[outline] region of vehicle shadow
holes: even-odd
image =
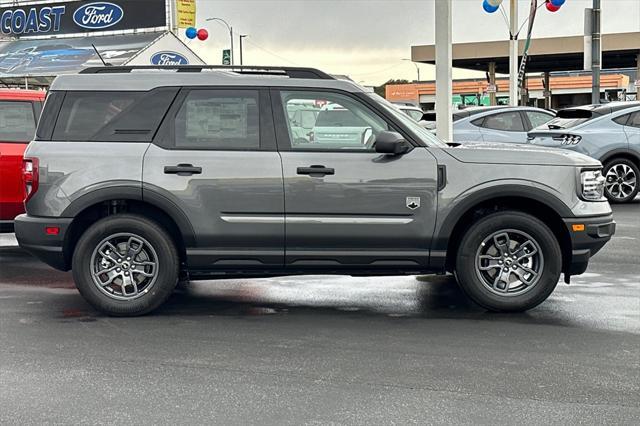
[[[500,314],[488,312],[468,299],[451,275],[428,275],[424,276],[360,277],[338,276],[294,276],[259,279],[247,279],[194,281],[179,286],[166,303],[150,315],[191,317],[204,316],[230,316],[243,317],[266,315],[319,315],[384,317],[401,318],[462,319],[572,325],[565,321],[560,309],[548,310],[542,315],[535,310],[526,313],[512,314]],[[0,284],[30,288],[70,289],[72,294],[62,293],[59,301],[81,318],[94,318],[103,316],[81,300],[76,292],[71,273],[57,271],[38,261],[18,247],[0,247]]]

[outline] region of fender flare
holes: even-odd
[[[632,157],[635,161],[635,162],[640,168],[640,156],[631,150],[623,148],[618,148],[608,152],[603,155],[600,159],[600,161],[603,165],[611,159],[617,156]]]
[[[147,203],[162,211],[174,221],[182,235],[185,246],[192,247],[196,245],[195,232],[192,225],[184,211],[175,203],[161,192],[169,192],[161,188],[145,185],[143,194],[143,186],[136,182],[123,182],[95,189],[77,198],[70,203],[61,214],[62,217],[66,217],[73,218],[89,207],[102,202],[112,200],[133,200]]]
[[[570,208],[557,197],[542,189],[536,187],[519,184],[506,184],[502,185],[483,188],[465,196],[448,214],[434,236],[432,247],[432,252],[446,252],[452,234],[455,227],[463,216],[471,209],[477,205],[492,199],[515,197],[529,199],[545,205],[558,214],[559,218],[568,218],[574,216]]]

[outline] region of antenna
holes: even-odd
[[[106,62],[105,61],[100,53],[94,44],[92,43],[91,45],[98,56],[99,58],[102,62],[105,67],[107,66],[111,66],[111,64]]]

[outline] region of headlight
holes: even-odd
[[[596,201],[601,200],[604,194],[605,180],[601,170],[586,170],[581,172],[581,190],[583,199],[591,201]]]

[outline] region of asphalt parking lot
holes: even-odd
[[[539,307],[524,314],[491,314],[469,303],[449,277],[297,277],[191,283],[153,315],[134,319],[104,317],[87,305],[74,288],[70,274],[53,271],[14,246],[12,236],[0,237],[0,314],[0,424],[59,423],[104,423],[147,424],[170,423],[278,424],[483,423],[537,424],[541,423],[636,424],[640,415],[640,197],[634,204],[614,207],[618,230],[613,240],[593,259],[587,274],[574,278],[570,287],[560,283],[551,298]]]

